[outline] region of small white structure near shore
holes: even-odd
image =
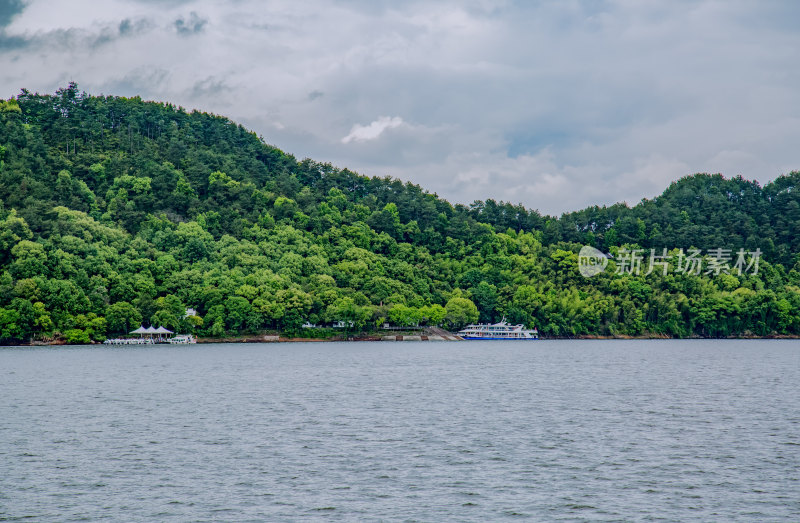
[[[137,334],[140,338],[123,338],[107,339],[102,343],[112,345],[137,345],[163,343],[180,344],[192,344],[197,342],[193,335],[181,335],[169,337],[166,336],[174,333],[162,326],[156,328],[152,326],[146,328],[141,326],[129,333],[131,334]],[[143,337],[148,334],[150,337]]]

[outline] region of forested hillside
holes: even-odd
[[[59,337],[75,343],[97,340],[149,323],[209,336],[277,330],[296,334],[303,322],[352,321],[359,330],[389,321],[399,325],[441,324],[454,329],[468,322],[507,319],[538,327],[544,336],[661,334],[675,337],[800,334],[800,196],[796,190],[800,173],[789,173],[762,187],[756,182],[700,173],[675,182],[661,195],[633,206],[595,207],[553,218],[524,207],[490,200],[455,206],[415,185],[388,178],[372,178],[307,159],[299,161],[223,117],[133,98],[88,96],[72,84],[48,96],[23,91],[0,105],[0,343]],[[639,247],[644,270],[652,249],[730,249],[729,262],[717,271],[709,257],[696,273],[677,270],[684,259],[680,251],[671,250],[669,270],[635,271],[624,260]],[[578,251],[586,243],[614,256],[603,273],[587,279],[578,272]],[[739,249],[746,251],[747,270],[734,270]],[[185,316],[186,308],[195,308],[197,315]]]

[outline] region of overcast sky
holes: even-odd
[[[0,0],[0,97],[9,98],[23,89],[49,93],[73,80],[91,94],[135,95],[225,115],[262,135],[265,140],[300,158],[309,157],[370,175],[389,175],[418,183],[455,203],[490,198],[520,203],[551,214],[622,201],[632,204],[658,194],[672,181],[694,172],[719,172],[766,182],[800,167],[800,1],[592,1],[512,2],[483,0],[456,2],[323,1],[89,0]]]

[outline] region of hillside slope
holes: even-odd
[[[796,265],[800,227],[796,172],[763,186],[740,178],[728,180],[719,175],[694,175],[672,184],[662,195],[629,208],[622,204],[550,217],[523,207],[489,200],[468,206],[451,204],[413,184],[387,178],[371,178],[311,160],[299,161],[225,118],[134,98],[88,96],[72,84],[51,96],[25,92],[0,104],[0,341],[6,343],[57,336],[76,342],[124,332],[144,322],[211,336],[274,329],[296,333],[303,322],[353,321],[357,329],[384,322],[459,325],[472,321],[508,320],[537,326],[546,335],[610,334],[688,336],[799,334],[800,266]],[[668,273],[626,270],[626,248],[691,248],[732,250],[729,269],[691,274],[674,270],[680,260],[676,250]],[[577,252],[585,242],[617,256],[602,274],[589,279],[579,275]],[[759,265],[739,274],[733,267],[738,249],[763,252]],[[197,316],[183,317],[187,306],[197,310]]]

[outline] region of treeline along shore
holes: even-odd
[[[125,334],[144,324],[211,339],[257,338],[272,332],[285,338],[342,337],[332,332],[307,337],[302,325],[347,325],[345,337],[371,336],[386,324],[406,328],[438,325],[453,331],[473,322],[507,321],[537,328],[543,337],[792,337],[800,334],[800,197],[798,172],[787,173],[768,183],[699,173],[674,182],[661,195],[634,205],[596,206],[554,218],[516,204],[490,200],[454,205],[418,186],[390,178],[369,177],[309,159],[298,160],[224,117],[135,98],[87,95],[73,83],[50,95],[23,91],[0,103],[0,343],[87,343]],[[592,246],[598,271],[586,275],[583,247]]]

